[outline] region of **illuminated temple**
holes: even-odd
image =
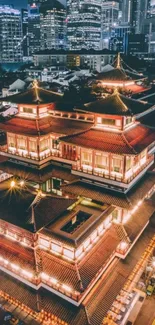
[[[126,315],[127,305],[115,309],[116,299],[124,295],[123,288],[128,278],[153,235],[152,216],[155,210],[155,204],[152,199],[155,188],[155,176],[153,172],[155,144],[155,130],[139,122],[155,110],[150,104],[125,97],[116,91],[106,98],[86,104],[82,107],[76,107],[72,112],[61,110],[57,104],[62,100],[62,95],[39,88],[36,82],[27,92],[0,99],[3,102],[16,103],[19,114],[0,123],[0,128],[6,135],[6,141],[1,143],[0,150],[0,295],[22,309],[32,314],[37,320],[50,322],[47,324],[80,325],[102,325],[108,315],[117,324]],[[128,306],[136,297],[136,292],[132,290],[128,294]]]
[[[136,86],[137,82],[143,82],[146,78],[141,74],[132,69],[128,66],[125,63],[121,58],[119,52],[116,61],[114,62],[114,66],[111,70],[102,72],[97,75],[96,80],[97,84],[102,87],[109,87],[113,88],[118,87],[135,92],[139,92],[143,91],[143,88],[137,85]],[[126,69],[123,68],[123,62],[125,65]]]

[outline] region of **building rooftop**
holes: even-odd
[[[41,169],[38,169],[33,166],[27,166],[19,164],[15,161],[11,161],[5,157],[4,156],[0,156],[0,170],[14,176],[27,181],[32,181],[37,183],[41,183],[45,182],[51,178],[53,177],[62,179],[70,182],[76,180],[78,177],[75,175],[71,174],[71,173],[70,169],[68,169],[54,165],[50,165]]]
[[[52,103],[58,101],[63,96],[59,93],[53,92],[39,87],[36,85],[33,86],[33,87],[28,90],[24,92],[19,93],[6,97],[0,98],[1,103],[2,101],[9,102],[17,104],[18,104],[39,105],[40,103],[40,105]]]
[[[129,210],[134,208],[134,207],[138,202],[138,201],[143,199],[153,187],[155,183],[155,175],[152,173],[147,173],[144,177],[137,182],[132,189],[129,190],[127,194],[122,193],[114,191],[113,193],[109,190],[105,188],[97,186],[97,185],[89,183],[84,183],[84,181],[77,180],[76,182],[62,186],[63,192],[74,197],[77,197],[77,195],[82,197],[89,198],[97,202],[107,203],[107,204],[116,206],[124,208]]]
[[[87,202],[76,205],[76,207],[69,211],[69,210],[64,211],[61,215],[56,221],[51,223],[45,228],[40,232],[50,237],[66,244],[72,247],[76,248],[80,246],[80,245],[97,227],[99,225],[113,212],[115,208],[111,207],[106,204],[101,204],[100,206],[92,202]]]
[[[5,182],[1,183],[0,192],[0,200],[1,204],[0,215],[0,219],[4,220],[17,226],[26,229],[30,231],[34,231],[34,227],[37,230],[46,225],[59,216],[65,210],[77,200],[74,199],[70,199],[59,197],[53,197],[50,195],[42,196],[38,198],[38,203],[36,204],[37,193],[34,189],[29,191],[22,189],[18,186],[14,188],[10,188],[10,180]],[[33,212],[34,214],[34,221],[33,218]],[[33,206],[33,211],[31,210]]]
[[[70,55],[68,54],[75,55],[79,54],[88,55],[115,55],[116,53],[115,51],[111,51],[111,50],[104,48],[106,49],[100,50],[95,50],[91,49],[91,50],[84,49],[78,50],[74,50],[70,51],[62,50],[51,49],[41,50],[35,53],[35,55],[51,55],[49,54],[58,55],[62,55],[60,54],[66,55]]]
[[[72,120],[64,118],[56,118],[52,116],[49,115],[49,116],[38,119],[31,119],[23,117],[17,116],[14,117],[2,123],[0,123],[0,129],[7,132],[10,132],[18,134],[34,136],[43,135],[47,134],[52,133],[63,135],[69,135],[74,134],[83,130],[87,130],[92,126],[92,122],[87,122],[75,120]]]
[[[138,124],[127,130],[119,133],[115,132],[107,131],[95,128],[90,129],[75,135],[66,136],[61,138],[61,141],[79,146],[81,147],[95,149],[100,151],[111,152],[111,153],[136,155],[142,151],[147,147],[153,142],[155,141],[155,133],[150,129],[144,126]]]
[[[153,129],[155,128],[155,111],[153,111],[148,114],[144,116],[139,119],[141,123],[142,124]]]
[[[97,80],[102,81],[120,81],[118,82],[125,81],[129,81],[130,79],[129,75],[128,77],[127,74],[122,69],[118,68],[114,68],[113,70],[108,71],[99,73],[96,78]]]
[[[119,91],[113,91],[115,92],[111,95],[110,95],[104,99],[101,99],[91,103],[85,104],[83,109],[81,109],[82,111],[99,114],[117,115],[126,116],[130,116],[137,115],[148,110],[151,106],[152,108],[152,104],[148,104],[147,102],[142,101],[138,101],[122,95],[117,92]]]
[[[37,302],[39,299],[39,308],[56,316],[55,321],[60,319],[70,325],[92,325],[101,324],[116,297],[126,282],[133,269],[149,243],[149,242],[154,234],[154,229],[148,226],[144,233],[140,238],[136,245],[132,249],[125,261],[119,261],[116,259],[113,269],[109,269],[108,273],[100,279],[100,284],[95,286],[93,292],[88,295],[78,308],[69,302],[42,288],[37,291],[27,286],[16,279],[9,276],[9,275],[0,270],[0,289],[32,309],[33,310],[37,311]],[[88,268],[93,270],[95,264],[93,261],[93,267]]]

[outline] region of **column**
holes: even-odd
[[[109,179],[111,175],[111,171],[112,161],[112,156],[110,152],[109,155]]]
[[[29,137],[27,137],[27,147],[28,157],[30,155],[29,150]]]

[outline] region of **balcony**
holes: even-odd
[[[107,170],[99,168],[92,168],[92,166],[88,166],[84,165],[80,167],[76,164],[72,165],[72,173],[81,176],[88,178],[94,179],[94,180],[111,184],[118,186],[127,188],[137,180],[137,178],[141,177],[146,170],[153,164],[154,160],[154,156],[150,156],[145,163],[144,163],[136,169],[136,167],[134,172],[128,177],[126,177],[122,174],[117,172],[111,171],[111,173],[110,174],[108,168]],[[91,176],[87,175],[92,175],[92,178]]]

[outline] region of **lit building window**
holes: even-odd
[[[74,259],[74,252],[68,249],[64,248],[63,251],[64,256],[65,256],[71,259]]]
[[[62,247],[61,246],[54,243],[51,244],[51,249],[55,252],[60,254],[61,252],[62,254]]]

